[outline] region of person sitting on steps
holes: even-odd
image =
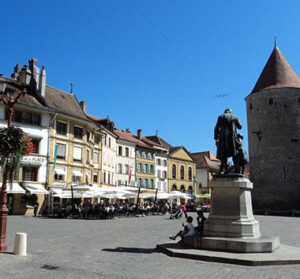
[[[186,220],[187,224],[185,226],[183,222],[182,225],[184,228],[184,229],[178,232],[175,236],[171,237],[168,237],[172,240],[177,240],[175,239],[179,236],[180,236],[182,241],[183,239],[183,237],[186,236],[191,236],[195,234],[194,225],[193,227],[192,221],[193,223],[193,218],[190,216],[188,216]]]

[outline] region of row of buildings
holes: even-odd
[[[25,214],[32,209],[32,199],[29,194],[36,194],[41,207],[46,201],[45,196],[46,190],[57,192],[75,185],[87,185],[99,187],[142,187],[150,191],[169,192],[175,190],[192,194],[207,193],[207,185],[212,172],[217,171],[217,159],[210,151],[191,154],[184,146],[175,147],[158,136],[143,136],[140,128],[135,135],[129,129],[121,130],[115,127],[114,122],[107,118],[101,118],[87,113],[87,107],[84,101],[79,102],[74,94],[62,91],[46,84],[46,75],[45,66],[40,71],[36,58],[31,58],[27,67],[16,66],[11,77],[0,76],[6,82],[8,90],[14,93],[18,93],[20,72],[25,71],[31,73],[31,81],[26,95],[20,98],[16,105],[12,124],[22,128],[31,139],[34,147],[31,155],[23,157],[18,178],[9,189],[9,204],[13,214]],[[0,126],[4,128],[7,124],[7,113],[5,105],[0,104]],[[24,193],[24,185],[29,190]]]

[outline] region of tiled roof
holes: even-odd
[[[95,121],[101,121],[102,119],[98,117],[88,114],[86,114],[87,117]]]
[[[300,79],[297,74],[277,47],[275,47],[270,56],[251,93],[252,94],[257,92],[263,89],[282,88],[287,87],[291,87],[300,88]]]
[[[98,122],[101,122],[109,120],[109,118],[100,118],[86,113],[86,116],[91,119]]]
[[[46,84],[45,97],[41,96],[39,92],[30,85],[29,86],[28,93],[24,96],[19,99],[18,103],[46,109],[67,114],[73,116],[87,120],[87,118],[80,106],[75,96],[74,95],[55,88]],[[21,87],[15,79],[5,77],[8,82],[8,88],[10,87],[14,90]]]
[[[118,135],[119,138],[125,140],[137,143],[138,146],[148,148],[154,149],[153,148],[152,142],[155,146],[156,145],[155,143],[151,141],[144,137],[142,137],[141,141],[138,137],[129,132],[121,131],[115,128],[114,133]]]
[[[46,84],[46,89],[45,98],[49,106],[56,111],[60,112],[80,118],[87,120],[88,119],[79,104],[75,96],[74,95],[47,85]]]
[[[204,151],[206,152],[202,152],[192,153],[191,155],[196,162],[196,167],[197,169],[204,168],[217,171],[219,170],[219,168],[217,164],[219,161],[216,157],[211,151]]]
[[[150,145],[154,147],[157,146],[158,147],[162,147],[160,145],[150,139],[146,137],[142,137],[142,141],[145,142]]]
[[[193,158],[197,159],[198,158],[204,156],[208,157],[211,160],[215,161],[219,161],[219,159],[217,159],[215,154],[213,152],[209,151],[206,151],[202,152],[198,152],[192,153]]]
[[[150,139],[150,140],[155,142],[157,144],[161,145],[163,148],[168,149],[172,148],[173,146],[171,145],[163,139],[161,137],[157,136],[147,136],[146,138]]]
[[[36,96],[35,92],[30,89],[28,89],[27,93],[25,96],[21,96],[19,100],[18,99],[18,104],[22,104],[31,106],[36,107],[39,109],[43,109],[41,108],[47,109],[47,107],[45,105],[45,99],[42,97],[38,98],[36,98],[40,96]],[[16,95],[21,91],[19,83],[15,80],[14,79],[3,76],[5,79],[7,83],[7,89],[9,89],[13,91],[14,93],[14,95]]]

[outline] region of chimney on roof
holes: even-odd
[[[38,60],[35,58],[31,58],[29,61],[29,68],[32,73],[32,76],[36,84],[35,85],[36,89],[39,90],[39,82],[40,74],[40,70],[37,66]]]
[[[142,129],[138,129],[137,131],[137,135],[138,139],[142,139]]]
[[[46,83],[46,75],[45,66],[42,66],[42,70],[40,74],[39,83],[39,91],[42,96],[45,97]]]
[[[31,58],[29,61],[29,68],[32,74],[33,82],[36,89],[43,97],[45,97],[46,81],[46,75],[45,66],[42,67],[42,71],[40,73],[40,70],[37,65],[38,61],[36,58]]]
[[[87,106],[85,101],[81,101],[80,103],[80,107],[81,107],[84,113],[86,113]]]
[[[15,79],[18,79],[20,71],[21,71],[21,66],[22,65],[18,64],[14,67],[14,71],[12,75],[11,73],[11,77]]]
[[[128,128],[126,128],[125,132],[126,130],[126,133],[131,133],[130,129]]]

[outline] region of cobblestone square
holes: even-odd
[[[155,251],[156,244],[170,241],[168,237],[180,229],[182,220],[171,220],[166,216],[153,216],[125,218],[110,220],[92,220],[52,219],[36,218],[28,216],[10,216],[8,220],[8,233],[7,240],[10,253],[13,249],[14,236],[16,232],[26,232],[28,236],[28,257],[17,257],[9,253],[0,254],[0,278],[18,279],[53,278],[66,278],[70,279],[87,278],[194,278],[202,277],[209,278],[300,278],[300,265],[253,267],[248,267],[236,265],[172,258]],[[290,217],[255,216],[260,223],[262,233],[268,235],[280,236],[281,243],[300,247],[300,218]]]

